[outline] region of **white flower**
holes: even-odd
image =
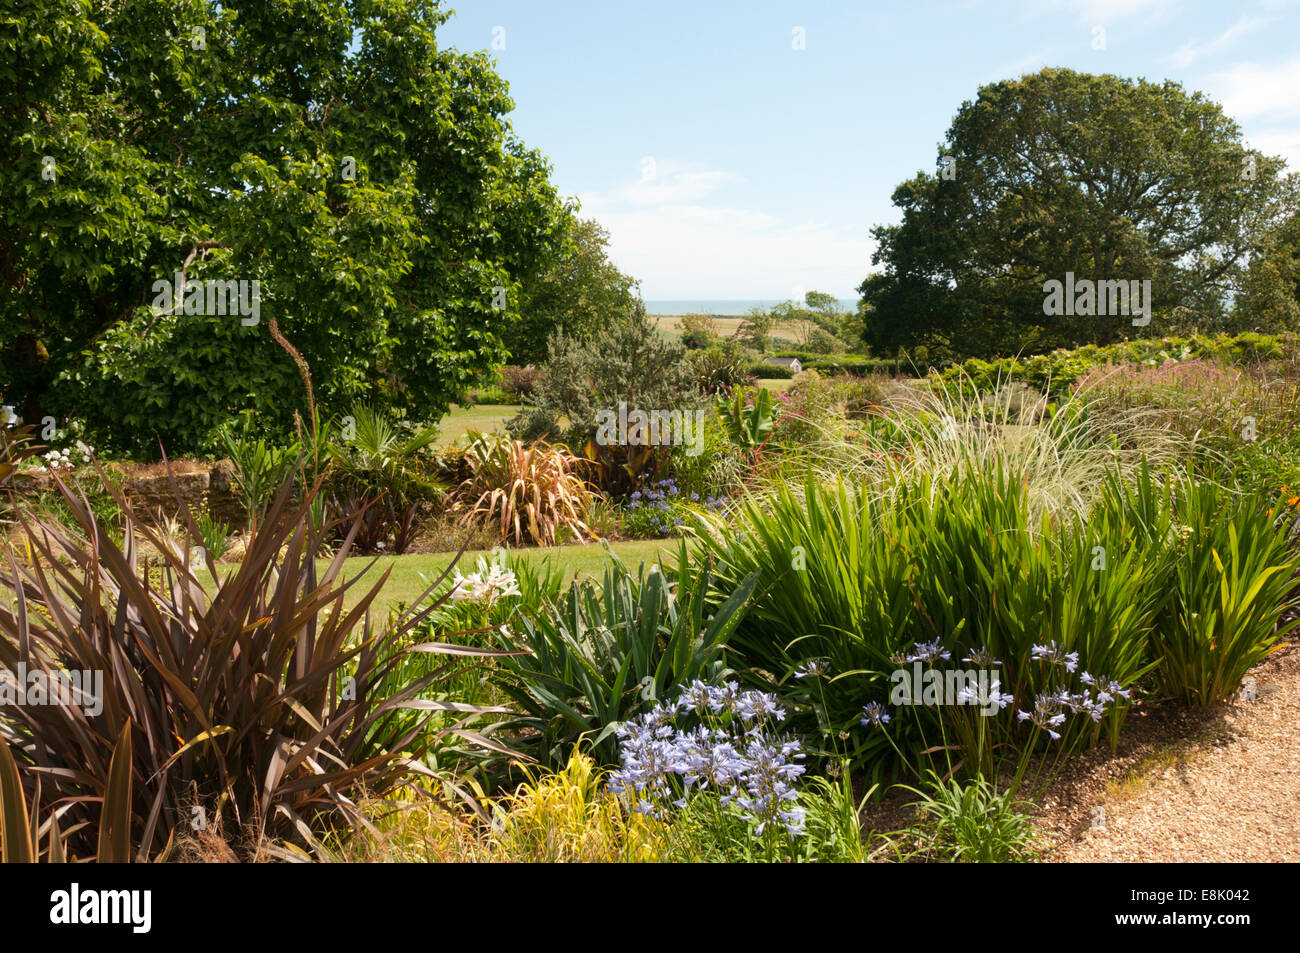
[[[452,601],[464,601],[485,602],[490,605],[502,597],[521,594],[515,574],[510,570],[495,564],[488,567],[480,560],[478,571],[463,577],[457,569],[453,583],[453,589],[450,595]]]

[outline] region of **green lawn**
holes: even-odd
[[[469,407],[456,407],[439,421],[439,442],[444,445],[449,445],[460,441],[470,429],[483,432],[504,431],[504,423],[519,411],[519,405],[480,404]]]
[[[349,591],[345,599],[345,606],[352,606],[358,597],[370,589],[385,571],[391,570],[390,576],[372,606],[372,617],[378,621],[384,618],[389,608],[400,602],[410,605],[451,563],[455,553],[351,558],[344,561],[343,575],[344,581],[361,575],[361,581]],[[597,578],[604,572],[606,555],[600,543],[542,548],[526,548],[512,551],[533,565],[547,559],[564,570],[568,578]],[[640,562],[651,563],[661,559],[673,565],[678,542],[671,539],[612,542],[609,547],[634,571]],[[478,556],[492,557],[485,551],[466,551],[458,565],[463,574],[472,572]],[[318,560],[318,570],[323,571],[328,565],[329,559]],[[207,578],[206,571],[201,571],[201,578]]]

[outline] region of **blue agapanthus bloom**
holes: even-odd
[[[863,707],[864,717],[860,718],[860,723],[864,726],[871,726],[880,727],[886,724],[890,721],[890,716],[887,712],[886,707],[879,702],[872,701]]]
[[[621,767],[610,775],[610,788],[617,793],[633,792],[640,812],[658,815],[664,804],[683,806],[693,791],[714,790],[723,806],[737,805],[753,824],[756,837],[776,823],[792,837],[802,833],[805,820],[794,783],[806,768],[797,762],[805,758],[796,741],[772,737],[768,730],[773,721],[786,715],[775,696],[757,691],[742,691],[735,681],[716,687],[697,680],[685,687],[678,701],[657,706],[649,712],[618,727]],[[738,719],[723,726],[698,725],[684,730],[673,723],[680,712],[692,712],[706,721],[733,714]]]

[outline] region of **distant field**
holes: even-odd
[[[680,321],[683,316],[675,315],[650,316],[658,330],[668,338],[675,340],[680,337]],[[736,333],[745,318],[738,317],[714,317],[713,322],[718,334],[723,337],[729,337]],[[777,324],[772,331],[775,336],[798,341],[804,334],[803,322]]]

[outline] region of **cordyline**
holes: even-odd
[[[80,706],[0,704],[0,734],[14,752],[28,794],[42,814],[56,806],[72,857],[94,855],[114,750],[130,725],[130,834],[138,860],[166,856],[176,840],[199,828],[238,846],[278,840],[312,843],[318,833],[339,824],[366,824],[353,802],[359,794],[380,795],[428,770],[420,761],[431,746],[461,740],[502,750],[501,746],[470,728],[470,721],[494,709],[424,697],[453,671],[502,653],[444,643],[404,644],[402,638],[446,600],[438,598],[379,632],[372,630],[368,609],[389,576],[387,572],[346,611],[343,598],[361,576],[341,582],[340,573],[356,534],[356,522],[326,568],[318,573],[315,559],[333,526],[314,526],[309,512],[320,481],[297,494],[292,473],[274,500],[242,561],[222,579],[209,556],[205,564],[214,581],[210,598],[185,547],[148,528],[106,479],[125,516],[120,547],[95,519],[85,498],[51,475],[78,527],[76,533],[45,517],[21,517],[24,558],[6,541],[0,565],[0,669],[103,671],[102,711],[92,717]],[[394,684],[402,658],[410,651],[448,655],[445,665],[386,694],[377,686]],[[178,509],[192,541],[202,537],[173,480]],[[452,720],[435,731],[427,722],[446,712]],[[156,549],[139,570],[142,541]],[[414,604],[419,606],[446,577],[446,572]]]

